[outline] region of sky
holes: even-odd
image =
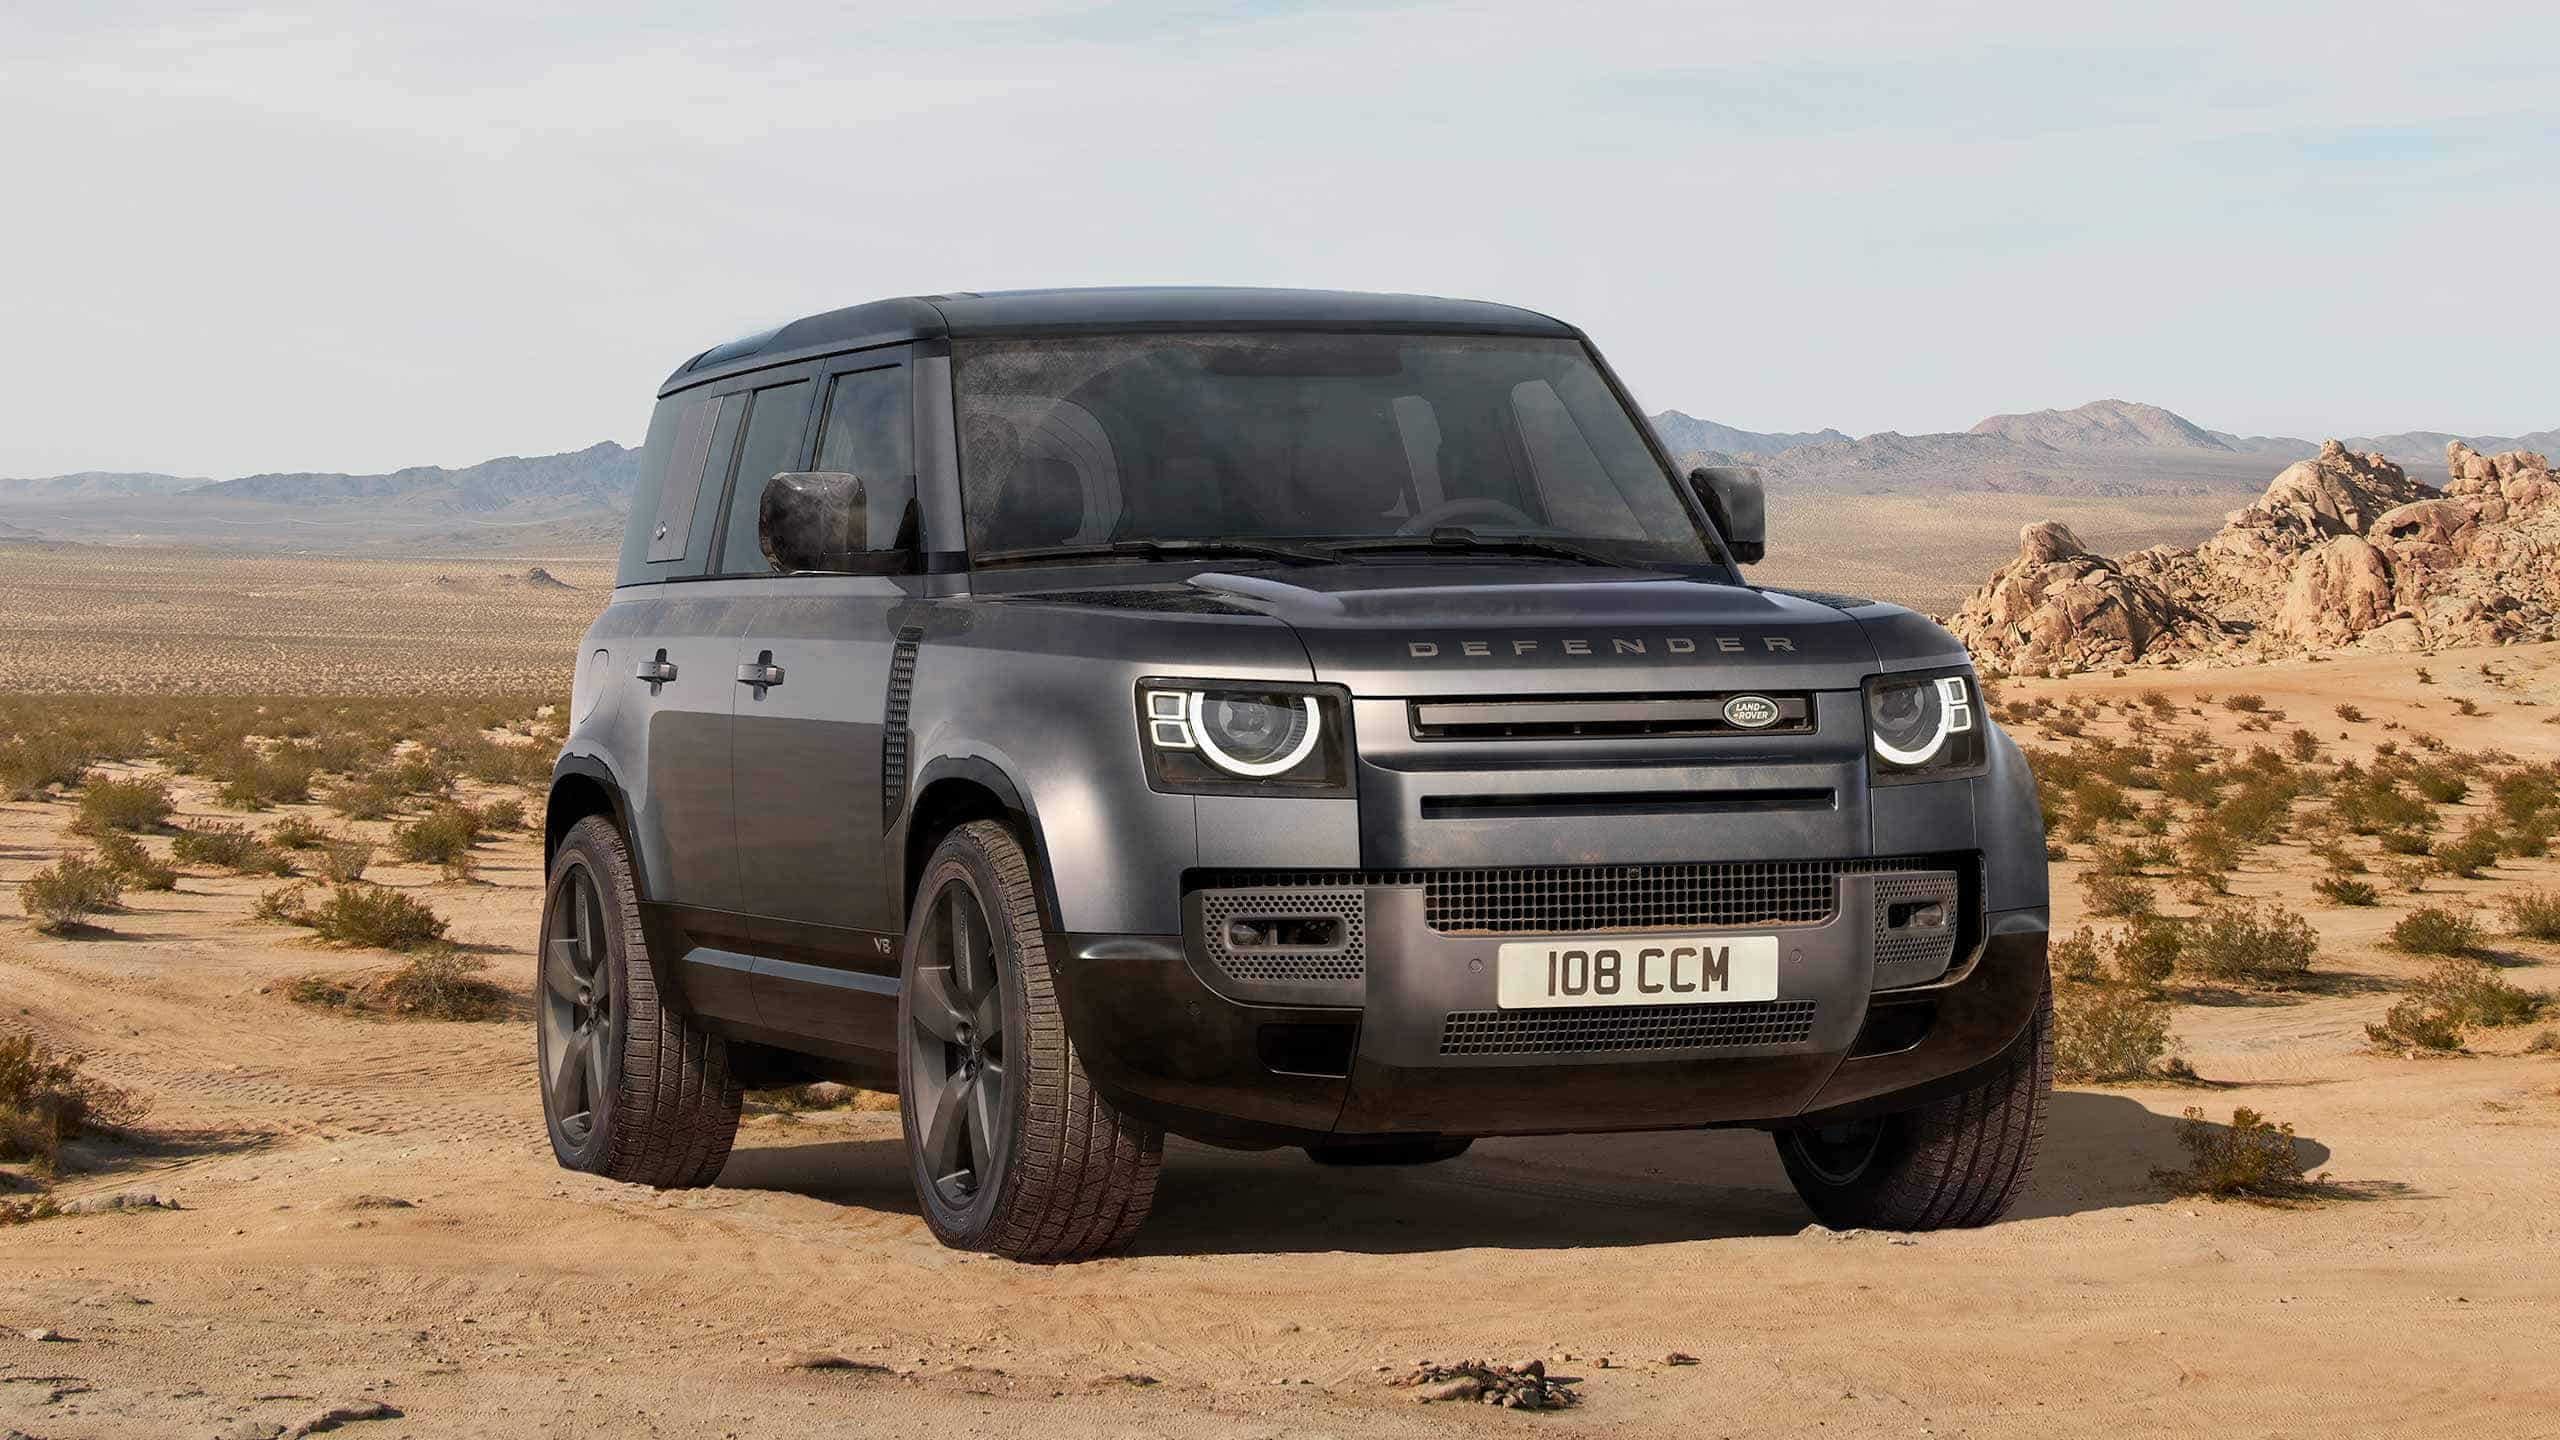
[[[1582,325],[1643,402],[1760,430],[1961,430],[1987,414],[2117,397],[2164,405],[2216,429],[2310,436],[2421,428],[2511,434],[2560,421],[2560,5],[2446,4],[1659,3],[1643,0],[1247,4],[942,0],[900,6],[416,3],[300,8],[18,0],[0,16],[0,477],[107,468],[216,476],[275,470],[371,471],[638,441],[658,381],[706,345],[800,315],[886,295],[1058,285],[1216,282],[1416,291],[1521,303]]]

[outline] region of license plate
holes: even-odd
[[[1519,1009],[1719,1003],[1775,1000],[1778,990],[1778,939],[1767,936],[1676,936],[1588,937],[1569,940],[1505,942],[1498,948],[1498,1006]]]

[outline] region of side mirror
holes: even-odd
[[[758,529],[761,551],[774,570],[785,572],[844,570],[850,557],[867,549],[867,514],[864,484],[856,475],[839,472],[785,472],[774,475],[760,495]]]
[[[1766,542],[1765,494],[1761,473],[1756,467],[1740,466],[1700,467],[1691,471],[1688,479],[1725,539],[1734,559],[1741,564],[1758,564],[1765,558]]]

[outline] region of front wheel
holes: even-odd
[[[1000,822],[982,821],[961,826],[941,842],[919,884],[906,936],[898,1034],[903,1132],[921,1208],[931,1232],[945,1245],[1031,1261],[1078,1261],[1120,1247],[1135,1234],[1150,1210],[1161,1158],[1162,1131],[1121,1113],[1094,1090],[1067,1034],[1045,945],[1038,881],[1019,839]]]
[[[1775,1137],[1783,1166],[1800,1194],[1823,1223],[1836,1229],[1868,1228],[1911,1231],[1983,1226],[2000,1219],[2028,1189],[2053,1081],[2050,995],[2039,1002],[2028,1031],[1996,1073],[1976,1087],[1908,1111],[1839,1124],[1781,1131]]]

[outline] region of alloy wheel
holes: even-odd
[[[1002,984],[990,928],[973,888],[955,877],[934,898],[912,978],[905,1093],[924,1170],[941,1204],[954,1211],[968,1211],[991,1189],[1010,1138],[1019,1073],[1007,1039]]]
[[[594,1132],[597,1110],[606,1091],[609,1057],[618,1038],[611,969],[607,956],[601,895],[592,871],[584,864],[571,864],[554,891],[544,927],[541,1004],[545,1096],[553,1118],[572,1149],[582,1149]]]

